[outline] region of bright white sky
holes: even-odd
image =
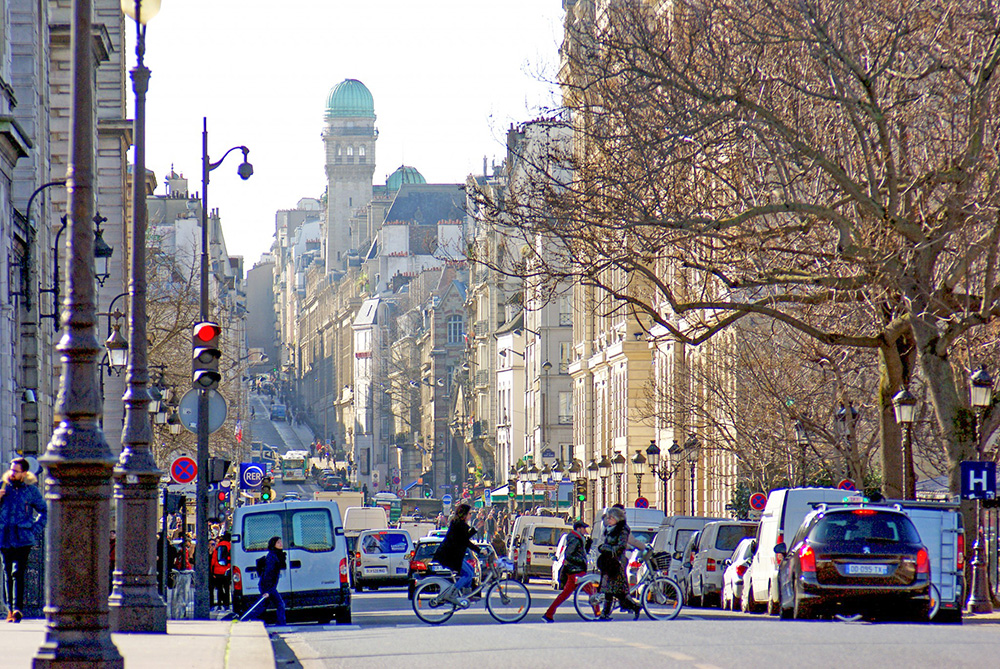
[[[237,150],[211,176],[208,206],[220,209],[229,254],[242,255],[249,270],[271,246],[276,210],[293,208],[301,197],[320,197],[326,186],[321,136],[326,98],[331,88],[347,77],[362,80],[373,94],[379,134],[374,182],[379,184],[402,163],[416,167],[430,183],[461,183],[469,173],[481,173],[484,155],[499,164],[504,154],[504,133],[510,124],[530,120],[557,98],[548,82],[554,79],[562,28],[561,0],[215,0],[163,0],[161,11],[148,25],[146,63],[152,72],[147,102],[147,168],[154,171],[163,194],[163,179],[171,167],[188,178],[190,192],[201,192],[201,118],[208,118],[210,159],[217,160],[230,146],[247,145],[255,173],[246,183],[235,174],[241,155]],[[134,24],[128,21],[127,70],[134,65]]]

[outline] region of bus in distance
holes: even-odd
[[[281,456],[281,473],[283,482],[292,482],[305,481],[308,467],[308,451],[289,451]]]

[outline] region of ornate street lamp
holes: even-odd
[[[607,456],[602,456],[601,460],[598,464],[599,471],[602,483],[602,508],[606,508],[608,506],[607,501],[607,481],[611,471],[611,464]]]
[[[95,257],[95,277],[99,286],[103,287],[106,280],[111,276],[110,265],[110,260],[113,255],[114,249],[105,242],[100,224],[108,219],[104,217],[99,215],[94,218],[96,224],[95,231],[94,253]]]
[[[48,519],[45,531],[46,614],[45,639],[33,659],[33,667],[120,668],[125,664],[111,637],[107,596],[109,564],[110,518],[108,510],[115,459],[99,426],[100,398],[98,379],[97,298],[93,265],[94,241],[91,223],[94,212],[95,139],[97,135],[94,106],[93,3],[89,0],[73,0],[70,17],[71,87],[67,191],[69,196],[68,297],[61,315],[62,334],[56,347],[60,357],[61,372],[54,416],[57,426],[40,461],[45,470]]]
[[[695,490],[696,480],[695,476],[697,463],[699,458],[699,443],[697,438],[693,436],[686,441],[684,448],[685,457],[690,467],[690,482],[691,504],[691,516],[696,515],[696,501]]]
[[[668,512],[667,503],[668,494],[667,483],[670,477],[666,461],[661,461],[661,450],[654,439],[650,439],[650,444],[646,450],[646,455],[649,465],[654,477],[661,479],[663,483],[663,507],[665,515]],[[661,469],[661,462],[664,463]]]
[[[976,522],[977,532],[972,565],[973,573],[973,589],[967,604],[969,611],[975,613],[991,613],[993,610],[987,572],[988,561],[985,554],[984,528],[982,499],[976,498]],[[971,376],[971,405],[980,410],[976,426],[975,435],[978,461],[983,461],[982,440],[979,432],[985,413],[992,401],[993,381],[984,365]]]
[[[643,456],[642,451],[637,449],[636,451],[636,455],[632,460],[634,474],[636,478],[637,488],[637,498],[642,497],[641,488],[641,482],[642,478],[645,473],[647,465],[647,459]]]
[[[898,424],[906,426],[906,436],[902,444],[902,493],[903,499],[915,499],[915,479],[912,467],[913,463],[912,456],[912,425],[915,420],[917,400],[905,386],[892,399],[896,419]]]
[[[613,472],[616,478],[617,486],[617,502],[622,504],[623,500],[622,480],[626,467],[626,460],[623,454],[619,452],[612,458],[611,463]]]
[[[125,424],[122,439],[123,450],[115,471],[116,532],[117,536],[113,590],[109,600],[112,628],[118,632],[151,632],[166,633],[166,606],[158,591],[156,563],[156,524],[160,473],[151,450],[153,435],[151,419],[148,368],[146,242],[148,215],[146,199],[145,133],[146,121],[146,97],[150,73],[144,62],[146,25],[159,10],[160,0],[121,0],[122,10],[136,22],[136,65],[130,72],[135,96],[134,149],[132,188],[132,221],[128,303],[129,365],[126,373]]]
[[[120,325],[116,323],[113,327],[111,334],[105,342],[105,346],[107,350],[109,371],[116,376],[121,374],[128,362],[128,343],[120,332]]]

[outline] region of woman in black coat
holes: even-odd
[[[277,536],[270,539],[268,543],[268,552],[266,556],[263,572],[260,576],[259,587],[261,593],[269,602],[273,602],[276,608],[277,625],[286,625],[285,605],[277,587],[281,570],[286,569],[287,565],[281,538]]]
[[[469,504],[461,503],[456,506],[451,519],[448,530],[441,544],[435,553],[434,560],[446,567],[459,574],[456,585],[459,590],[470,587],[474,576],[473,567],[465,561],[465,555],[467,550],[479,551],[471,539],[477,532],[469,526],[467,519],[471,508]]]

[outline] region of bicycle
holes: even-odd
[[[683,596],[680,586],[671,578],[665,575],[669,568],[670,553],[655,553],[647,549],[639,554],[645,566],[645,570],[629,591],[630,598],[638,594],[639,602],[647,616],[653,620],[673,620],[678,616],[683,606]],[[581,618],[587,621],[594,621],[600,617],[607,596],[599,590],[600,574],[592,573],[581,578],[574,592],[574,606]]]
[[[431,577],[424,579],[414,592],[412,606],[417,617],[425,623],[435,625],[445,623],[457,610],[469,608],[473,600],[485,590],[485,608],[495,620],[504,624],[518,622],[526,616],[530,608],[531,600],[530,593],[524,585],[505,576],[513,572],[514,565],[505,559],[496,556],[492,550],[487,550],[486,558],[483,563],[486,568],[482,582],[465,597],[456,589],[454,572],[449,578]]]

